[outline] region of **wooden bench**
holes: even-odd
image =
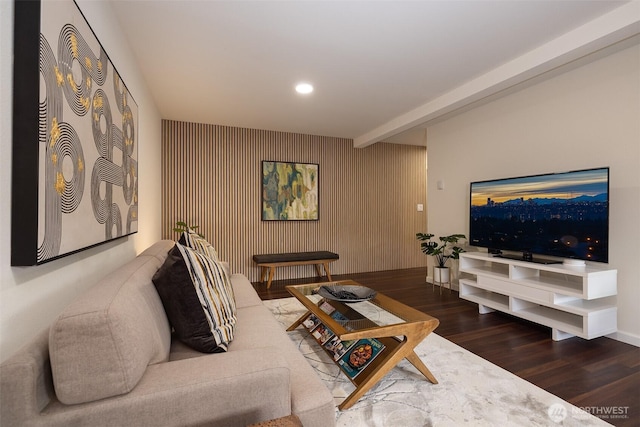
[[[319,277],[323,277],[319,266],[323,265],[328,281],[332,281],[330,273],[329,264],[339,259],[339,255],[335,253],[327,251],[316,251],[314,252],[302,252],[274,254],[266,254],[254,255],[253,260],[261,269],[261,282],[264,282],[268,271],[269,273],[267,288],[268,290],[271,285],[276,267],[306,265],[314,265]]]

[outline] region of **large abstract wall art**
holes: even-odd
[[[318,175],[320,166],[316,164],[269,161],[262,161],[262,220],[318,220],[319,204]]]
[[[15,10],[12,201],[12,265],[22,266],[40,264],[136,232],[138,225],[138,107],[77,5],[72,0],[56,1],[15,0]]]

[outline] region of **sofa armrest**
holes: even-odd
[[[231,276],[230,266],[229,262],[225,261],[220,261],[220,262],[225,270],[228,276]]]
[[[291,414],[290,375],[288,364],[275,348],[259,348],[250,350],[233,351],[150,365],[135,388],[127,394],[86,404],[66,406],[58,403],[44,411],[56,418],[55,423],[74,422],[87,425],[127,425],[133,420],[139,425],[183,426],[188,425],[227,426],[242,426]]]

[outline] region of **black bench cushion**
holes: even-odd
[[[254,255],[253,258],[254,262],[259,263],[275,263],[284,262],[307,261],[331,259],[339,259],[339,255],[335,253],[327,251],[315,251],[313,252],[300,252],[292,253],[270,254],[266,254]]]

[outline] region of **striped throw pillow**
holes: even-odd
[[[216,261],[219,260],[217,252],[213,246],[205,239],[193,231],[189,230],[182,233],[178,242],[183,245],[195,250],[211,258]]]
[[[222,264],[192,249],[177,243],[169,253],[163,265],[153,277],[153,282],[163,303],[168,318],[178,339],[198,351],[209,353],[226,351],[232,339],[236,322],[236,306],[231,283]]]

